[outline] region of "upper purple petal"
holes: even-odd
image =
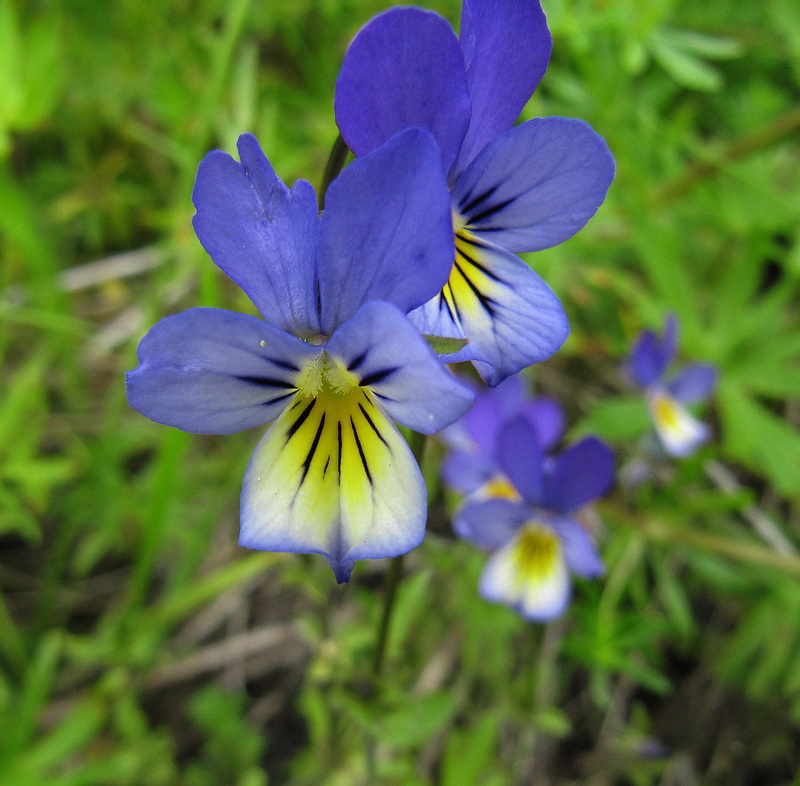
[[[544,509],[558,513],[570,513],[605,493],[613,480],[614,472],[614,456],[609,446],[597,437],[588,437],[565,449],[555,460],[545,477],[541,505]]]
[[[673,316],[668,316],[665,321],[664,335],[660,337],[652,331],[646,330],[641,332],[631,352],[628,362],[628,371],[633,381],[642,388],[647,387],[660,380],[675,355],[677,343],[677,322]]]
[[[602,203],[614,176],[614,161],[604,140],[582,121],[556,117],[528,121],[505,132],[489,143],[457,180],[452,193],[454,210],[459,213],[468,230],[513,252],[536,251],[561,243],[582,228]]]
[[[298,181],[291,192],[279,179],[253,136],[245,133],[237,140],[241,164],[223,151],[212,151],[200,163],[192,197],[197,212],[192,221],[198,238],[215,263],[246,292],[268,323],[300,337],[320,333],[316,305],[316,280],[317,206],[313,187],[305,181]]]
[[[552,48],[552,40],[538,0],[464,0],[462,6],[460,41],[467,68],[467,78],[472,107],[471,121],[453,172],[460,172],[468,165],[488,142],[512,126],[543,76],[548,64]]]
[[[321,349],[309,345],[255,317],[213,308],[197,308],[160,320],[141,341],[138,350],[140,365],[125,377],[129,404],[152,420],[193,433],[228,434],[263,424],[276,418],[287,406],[296,392],[295,381],[303,363],[318,355]]]
[[[478,392],[474,405],[461,421],[469,437],[479,451],[488,456],[494,456],[498,431],[504,420],[516,413],[523,404],[525,389],[524,381],[518,374],[508,378],[492,389],[483,389]]]
[[[563,408],[556,400],[545,397],[537,397],[523,406],[520,412],[532,423],[536,431],[542,450],[547,451],[556,445],[563,435],[564,429],[565,417]]]
[[[690,404],[703,400],[711,395],[716,385],[718,377],[718,369],[711,364],[688,364],[665,385],[669,393],[677,400],[683,403]]]
[[[452,265],[454,247],[449,197],[434,139],[427,131],[417,128],[404,131],[372,153],[351,163],[331,185],[326,196],[326,207],[321,219],[319,251],[321,331],[329,335],[355,313],[368,300],[383,300],[393,303],[405,313],[427,301],[442,287]]]
[[[524,416],[518,416],[505,422],[498,433],[495,457],[503,471],[526,502],[536,506],[541,499],[542,489],[544,455],[534,426]]]
[[[463,58],[457,39],[448,23],[436,14],[415,8],[394,8],[372,19],[355,37],[346,54],[337,80],[334,105],[337,123],[347,144],[357,156],[369,153],[401,130],[415,126],[428,129],[435,137],[440,149],[443,168],[446,173],[455,159],[470,120],[470,105]]]
[[[374,393],[383,409],[396,421],[419,432],[431,434],[454,422],[466,412],[474,400],[474,394],[445,368],[405,316],[393,304],[377,301],[365,304],[354,317],[337,330],[326,346],[328,352],[341,360],[348,370],[358,378],[358,384]]]

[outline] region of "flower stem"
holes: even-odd
[[[384,600],[383,611],[378,632],[378,638],[372,664],[372,675],[376,682],[381,677],[387,646],[389,629],[398,585],[402,577],[404,555],[399,555],[392,559],[384,581]]]
[[[384,603],[372,665],[372,673],[375,684],[381,678],[387,646],[392,613],[393,612],[397,589],[403,574],[403,567],[404,555],[399,555],[392,559],[384,581]],[[425,435],[417,432],[411,432],[409,439],[409,446],[417,462],[421,467],[425,446]]]
[[[398,588],[403,574],[404,554],[392,558],[384,580],[383,595],[383,607],[372,664],[372,686],[373,696],[377,691],[379,682],[382,676],[388,644],[391,620]],[[377,741],[374,735],[368,733],[366,740],[366,779],[365,784],[373,784],[376,778],[377,766]],[[421,467],[425,444],[425,435],[412,431],[408,439],[412,453]]]
[[[319,192],[318,205],[321,211],[324,207],[325,197],[328,189],[333,180],[337,177],[344,167],[348,155],[350,151],[340,132],[333,145],[326,164],[323,176],[322,184]]]

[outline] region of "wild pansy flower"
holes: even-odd
[[[595,437],[584,438],[552,458],[546,454],[534,424],[524,415],[517,415],[501,425],[497,431],[492,458],[515,491],[515,495],[497,495],[483,499],[473,496],[454,516],[454,528],[461,537],[490,552],[479,586],[481,594],[487,599],[509,605],[529,620],[538,621],[553,619],[565,610],[571,594],[571,573],[589,579],[602,575],[604,568],[590,535],[575,516],[582,507],[604,494],[613,480],[614,460],[610,447]]]
[[[503,423],[517,416],[525,417],[536,431],[541,448],[546,451],[554,447],[561,438],[564,427],[564,414],[561,405],[555,400],[545,397],[531,397],[524,379],[519,375],[512,375],[494,388],[481,390],[476,393],[475,403],[467,414],[443,431],[440,436],[449,449],[442,465],[442,476],[446,485],[475,499],[493,497],[519,498],[516,491],[502,471],[495,457],[495,447],[499,430]]]
[[[463,0],[460,40],[441,16],[416,8],[394,8],[374,18],[357,34],[346,55],[336,85],[335,112],[343,138],[357,156],[367,154],[404,127],[417,126],[429,129],[437,139],[451,192],[455,245],[450,275],[439,293],[409,316],[424,333],[468,338],[470,343],[452,359],[473,359],[481,376],[491,385],[558,350],[570,330],[560,302],[547,285],[515,253],[545,249],[568,239],[584,225],[603,202],[614,173],[614,162],[604,141],[583,121],[556,117],[534,119],[512,127],[546,70],[553,42],[538,0]]]
[[[634,383],[645,390],[649,413],[657,434],[666,452],[675,457],[686,457],[709,438],[710,431],[708,426],[696,419],[683,405],[699,402],[711,395],[716,384],[717,370],[709,364],[689,364],[672,377],[665,379],[666,370],[675,357],[677,346],[677,321],[672,315],[666,318],[663,336],[659,336],[648,330],[640,332],[628,361],[628,372]]]
[[[247,293],[264,319],[214,308],[195,308],[159,321],[142,340],[138,352],[141,365],[127,376],[129,403],[152,420],[195,433],[228,434],[274,421],[255,449],[243,479],[240,545],[272,551],[319,553],[327,558],[339,583],[349,579],[355,560],[399,555],[415,547],[423,538],[427,503],[423,479],[410,450],[391,419],[426,435],[439,430],[466,412],[474,396],[447,371],[405,315],[439,289],[448,275],[451,234],[447,193],[434,140],[427,131],[412,128],[349,167],[329,186],[324,213],[319,217],[313,186],[300,179],[290,191],[278,178],[254,137],[243,134],[237,143],[241,164],[222,151],[213,151],[201,161],[193,193],[195,233],[216,264]]]

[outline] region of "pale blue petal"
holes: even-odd
[[[212,308],[195,308],[159,321],[142,340],[138,348],[139,366],[127,374],[126,383],[129,404],[152,420],[193,433],[228,434],[263,424],[277,417],[291,402],[297,391],[296,384],[301,367],[321,351],[254,317]]]
[[[508,542],[531,515],[527,507],[520,503],[505,499],[496,498],[477,501],[469,501],[454,513],[453,527],[458,536],[479,547],[489,550],[499,548]]]
[[[455,450],[448,453],[442,461],[441,475],[446,486],[463,493],[471,493],[476,491],[489,481],[496,473],[498,468],[495,462],[484,454],[459,450]]]
[[[694,363],[686,366],[666,384],[667,391],[678,401],[685,404],[690,404],[705,400],[713,393],[718,379],[718,369],[710,364],[704,364]]]
[[[489,144],[458,179],[452,193],[454,209],[460,216],[460,222],[472,232],[512,252],[537,251],[565,241],[583,227],[603,202],[614,175],[614,161],[604,140],[582,121],[555,117],[527,121],[507,131]]]
[[[421,332],[442,335],[458,334],[469,339],[471,352],[480,359],[476,364],[477,370],[490,387],[496,385],[504,379],[530,365],[548,358],[564,343],[569,331],[568,321],[559,300],[542,279],[517,257],[476,237],[461,233],[456,238],[457,258],[448,282],[440,294],[409,316]]]
[[[571,572],[584,578],[596,578],[604,574],[605,569],[591,536],[581,524],[574,520],[566,518],[551,520],[550,525],[558,535],[561,541],[567,565]]]

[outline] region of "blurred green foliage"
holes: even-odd
[[[409,560],[410,574],[400,588],[383,682],[371,687],[367,673],[380,612],[380,565],[361,565],[351,585],[337,589],[320,559],[242,553],[235,547],[238,486],[256,435],[192,437],[149,422],[126,407],[122,372],[134,366],[136,341],[157,318],[195,304],[253,309],[210,263],[192,234],[190,193],[198,161],[212,146],[232,150],[237,134],[253,130],[283,178],[319,181],[336,132],[332,114],[333,84],[349,38],[384,3],[373,0],[180,0],[170,3],[0,0],[0,586],[0,783],[12,786],[346,784],[364,782],[366,739],[378,782],[392,784],[792,784],[800,754],[800,558],[753,525],[763,515],[791,544],[800,541],[800,298],[800,10],[794,1],[542,0],[556,41],[552,65],[524,116],[560,114],[585,119],[606,138],[617,159],[618,177],[602,210],[574,240],[527,258],[564,299],[574,330],[563,352],[534,370],[538,390],[563,399],[577,433],[596,432],[615,443],[624,479],[651,468],[643,483],[621,488],[600,507],[606,579],[579,587],[566,619],[540,628],[478,598],[476,587],[483,557],[450,537],[435,468],[442,448],[430,447],[431,535]],[[719,365],[721,389],[704,415],[715,423],[716,441],[679,466],[653,462],[644,405],[619,370],[633,336],[643,326],[658,327],[667,310],[679,315],[682,356]],[[727,465],[735,486],[721,488],[708,467]],[[425,2],[457,23],[458,2]]]

